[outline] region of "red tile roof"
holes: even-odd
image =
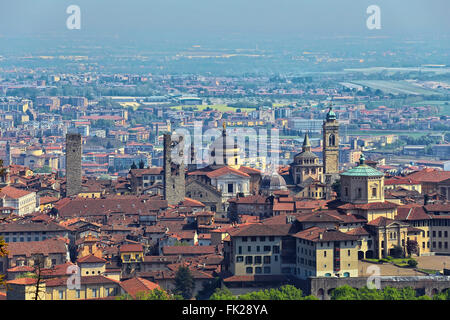
[[[244,177],[251,177],[246,173],[233,168],[226,166],[225,166],[221,168],[207,173],[207,176],[210,178],[216,178],[227,174],[231,174],[238,175]]]
[[[160,286],[157,284],[148,280],[139,277],[135,277],[128,280],[123,281],[119,284],[123,289],[125,291],[129,294],[134,298],[135,298],[137,293],[140,292],[147,292],[151,291],[155,289],[160,289]]]
[[[450,171],[443,171],[435,169],[430,168],[426,168],[426,169],[416,172],[411,173],[406,177],[408,178],[419,181],[420,182],[440,182],[445,180],[450,179]]]
[[[384,202],[377,202],[365,204],[357,204],[347,203],[338,207],[340,209],[346,209],[350,210],[353,209],[372,210],[393,209],[399,206],[391,202],[386,201]]]
[[[163,255],[198,255],[215,254],[216,252],[216,247],[214,246],[164,246],[162,249]]]
[[[6,186],[6,187],[1,188],[0,194],[0,198],[5,197],[16,199],[29,195],[31,192],[24,190],[15,188],[10,186]]]
[[[143,246],[140,244],[125,244],[120,247],[120,251],[121,253],[126,252],[143,252]]]
[[[312,227],[305,230],[303,230],[293,235],[294,237],[311,241],[315,242],[332,241],[352,241],[359,240],[357,236],[341,232],[341,231],[333,229],[328,229],[316,227]]]
[[[30,257],[34,254],[42,254],[47,257],[50,254],[66,254],[68,249],[65,242],[61,240],[52,239],[48,239],[43,241],[21,242],[22,243],[14,242],[10,242],[7,247],[8,253],[8,257],[11,258],[15,256],[23,256]]]
[[[102,258],[96,256],[92,254],[85,256],[81,258],[77,259],[77,264],[92,263],[106,263],[106,260]]]

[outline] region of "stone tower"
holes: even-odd
[[[6,156],[4,163],[4,167],[10,167],[8,166],[12,165],[12,158],[11,153],[10,142],[8,141],[7,140],[5,148]]]
[[[326,116],[326,119],[323,124],[323,161],[325,180],[326,183],[330,183],[333,178],[333,176],[337,176],[339,172],[339,124],[336,119],[336,115],[331,108],[330,109]]]
[[[82,191],[82,171],[81,167],[82,155],[82,142],[80,134],[70,134],[70,133],[66,135],[66,197],[77,195]]]
[[[184,153],[183,154],[184,146],[184,140],[181,135],[176,141],[172,141],[172,137],[171,134],[164,134],[164,199],[168,201],[168,204],[173,205],[179,204],[180,202],[184,201],[185,195],[185,176]],[[172,159],[172,152],[175,148],[177,153],[177,159]]]

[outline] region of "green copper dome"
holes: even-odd
[[[330,107],[330,109],[326,116],[326,120],[328,121],[332,120],[336,120],[336,115],[332,109],[332,107]]]
[[[360,160],[360,164],[356,167],[349,170],[341,174],[341,176],[346,176],[365,177],[380,177],[385,175],[381,172],[365,164],[365,158],[363,154],[361,154]]]

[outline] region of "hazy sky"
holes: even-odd
[[[450,29],[450,0],[68,0],[0,0],[0,35],[15,36],[26,34],[33,35],[53,33],[58,34],[66,34],[70,32],[91,36],[102,35],[116,35],[121,37],[154,36],[164,33],[176,34],[182,37],[222,34],[254,34],[269,35],[294,34],[314,36],[319,35],[357,35],[434,34],[439,35],[448,34]],[[81,8],[81,31],[66,30],[67,7],[74,4]],[[366,26],[367,15],[366,10],[369,5],[378,5],[381,9],[381,21],[382,29],[369,31]]]

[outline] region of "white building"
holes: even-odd
[[[39,204],[37,200],[36,192],[31,192],[24,190],[19,189],[9,186],[7,186],[1,189],[0,194],[1,207],[7,207],[14,208],[14,213],[20,216],[33,213],[39,210]]]

